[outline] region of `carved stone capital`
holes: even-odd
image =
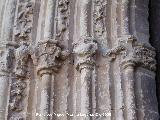
[[[152,71],[155,71],[156,69],[155,50],[149,43],[139,43],[136,38],[135,38],[131,36],[127,39],[123,39],[120,41],[123,46],[125,46],[125,50],[122,53],[122,57],[121,55],[122,59],[121,58],[122,62],[123,67],[124,66],[129,63],[130,63],[134,64],[133,63],[137,66],[140,66],[148,69]]]
[[[106,56],[112,60],[114,60],[118,54],[119,55],[121,56],[121,64],[125,69],[128,66],[140,66],[148,69],[154,71],[156,70],[155,49],[148,43],[139,43],[136,38],[130,35],[127,35],[120,38],[119,39],[119,45],[116,47],[112,49],[108,50],[104,56]]]
[[[69,53],[66,49],[66,51],[63,51],[61,46],[59,44],[57,40],[50,40],[52,39],[44,41],[38,43],[35,49],[35,56],[37,61],[36,62],[38,67],[37,68],[37,73],[40,75],[44,74],[49,72],[49,73],[56,72],[58,71],[62,64],[62,61],[66,59],[68,57]],[[43,71],[45,72],[42,72]]]
[[[73,52],[77,55],[77,60],[78,60],[76,65],[76,69],[79,71],[80,71],[84,68],[87,68],[92,69],[95,63],[95,61],[93,57],[95,55],[98,48],[97,43],[95,39],[91,37],[83,37],[76,43],[74,43],[74,48]]]

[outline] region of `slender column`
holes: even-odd
[[[92,112],[91,110],[93,106],[92,105],[92,93],[91,95],[92,86],[91,88],[93,70],[94,68],[95,62],[93,57],[96,52],[97,48],[97,44],[94,40],[93,38],[87,37],[85,38],[81,38],[80,42],[79,43],[75,43],[74,48],[74,52],[77,56],[78,61],[76,66],[78,71],[81,73],[81,77],[80,81],[81,85],[80,92],[80,104],[79,102],[80,108],[80,114],[87,115],[79,118],[82,120],[88,120],[92,118],[88,115]]]
[[[127,61],[127,62],[123,64],[124,74],[123,73],[124,77],[124,81],[125,85],[124,83],[125,100],[125,110],[126,112],[125,111],[126,115],[125,116],[126,120],[137,120],[136,113],[135,98],[134,89],[135,91],[135,85],[134,70],[135,64],[131,61]]]
[[[0,68],[1,66],[0,71],[0,98],[1,96],[0,103],[0,119],[6,119],[7,115],[8,101],[9,100],[8,96],[5,95],[9,94],[9,86],[10,78],[11,74],[10,74],[13,68],[12,65],[13,60],[12,62],[14,56],[13,53],[15,45],[10,42],[11,43],[1,44],[0,49],[1,53],[0,58]]]
[[[41,70],[39,74],[41,77],[40,76],[41,82],[41,94],[40,101],[41,99],[40,108],[40,114],[43,116],[39,118],[41,119],[39,120],[49,120],[50,117],[46,115],[49,114],[53,114],[51,113],[50,112],[50,107],[51,93],[52,95],[51,90],[51,81],[55,79],[53,77],[52,79],[51,73],[52,75],[52,70],[48,70],[42,69],[44,70]]]
[[[125,111],[125,116],[127,120],[137,120],[136,111],[135,94],[135,90],[134,92],[135,88],[134,87],[135,83],[134,72],[135,68],[134,67],[136,64],[136,59],[134,58],[135,52],[134,54],[134,49],[133,49],[135,42],[135,38],[134,38],[130,36],[126,36],[122,38],[121,39],[122,44],[121,42],[122,45],[123,43],[125,50],[123,51],[125,51],[123,55],[122,54],[122,58],[121,62],[123,63],[121,63],[124,70],[123,74],[124,80],[124,88],[125,104],[125,108],[124,108],[126,112]]]
[[[5,120],[7,115],[6,116],[7,110],[8,98],[7,94],[10,92],[8,92],[9,88],[9,81],[10,73],[9,75],[10,69],[11,66],[8,65],[12,65],[12,61],[9,60],[13,59],[11,54],[12,50],[11,46],[7,43],[7,41],[11,41],[12,37],[12,31],[15,13],[16,3],[18,3],[14,0],[7,0],[5,3],[5,7],[4,14],[2,18],[3,18],[2,25],[0,40],[0,45],[1,45],[0,49],[1,53],[0,60],[1,61],[0,64],[1,68],[0,68],[1,73],[0,78],[0,111],[0,119]]]
[[[54,75],[59,69],[61,65],[61,62],[59,61],[65,60],[68,55],[67,51],[62,51],[60,45],[59,47],[58,41],[49,39],[51,40],[49,40],[41,42],[39,42],[36,48],[35,53],[36,58],[37,56],[37,60],[35,63],[37,62],[37,73],[41,82],[41,88],[40,93],[41,95],[39,99],[40,99],[40,120],[48,120],[51,118],[48,116],[46,115],[52,114],[50,108],[51,94],[54,94],[52,93],[51,92],[51,83],[54,83],[51,81],[54,81]]]

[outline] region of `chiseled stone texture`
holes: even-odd
[[[160,11],[159,7],[158,0],[152,0],[150,4],[151,11],[149,11],[149,0],[0,0],[0,120],[159,120],[158,108],[159,94],[159,50],[159,16]],[[149,29],[149,12],[151,13],[150,17],[151,29]],[[158,91],[156,94],[156,86]],[[151,39],[149,40],[151,32]]]

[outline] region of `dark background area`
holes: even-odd
[[[158,105],[159,109],[160,112],[160,0],[150,0],[149,9],[150,7],[149,12],[150,16],[149,14],[150,30],[150,42],[153,47],[156,48],[156,52],[157,56],[156,55],[157,63],[156,79],[157,91],[157,95],[159,106]]]

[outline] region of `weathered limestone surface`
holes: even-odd
[[[156,32],[160,29],[154,24],[159,22],[155,15],[151,15],[151,34],[152,36],[150,42],[149,23],[148,19],[149,13],[149,0],[5,0],[0,0],[0,120],[158,120],[159,118],[157,97],[160,92],[156,93],[156,83],[158,83],[159,61],[156,61],[156,54],[158,59],[159,55],[158,51],[159,47],[157,42],[159,38]],[[153,1],[150,6],[159,7]],[[155,13],[158,15],[158,9]],[[152,43],[154,47],[149,44]]]

